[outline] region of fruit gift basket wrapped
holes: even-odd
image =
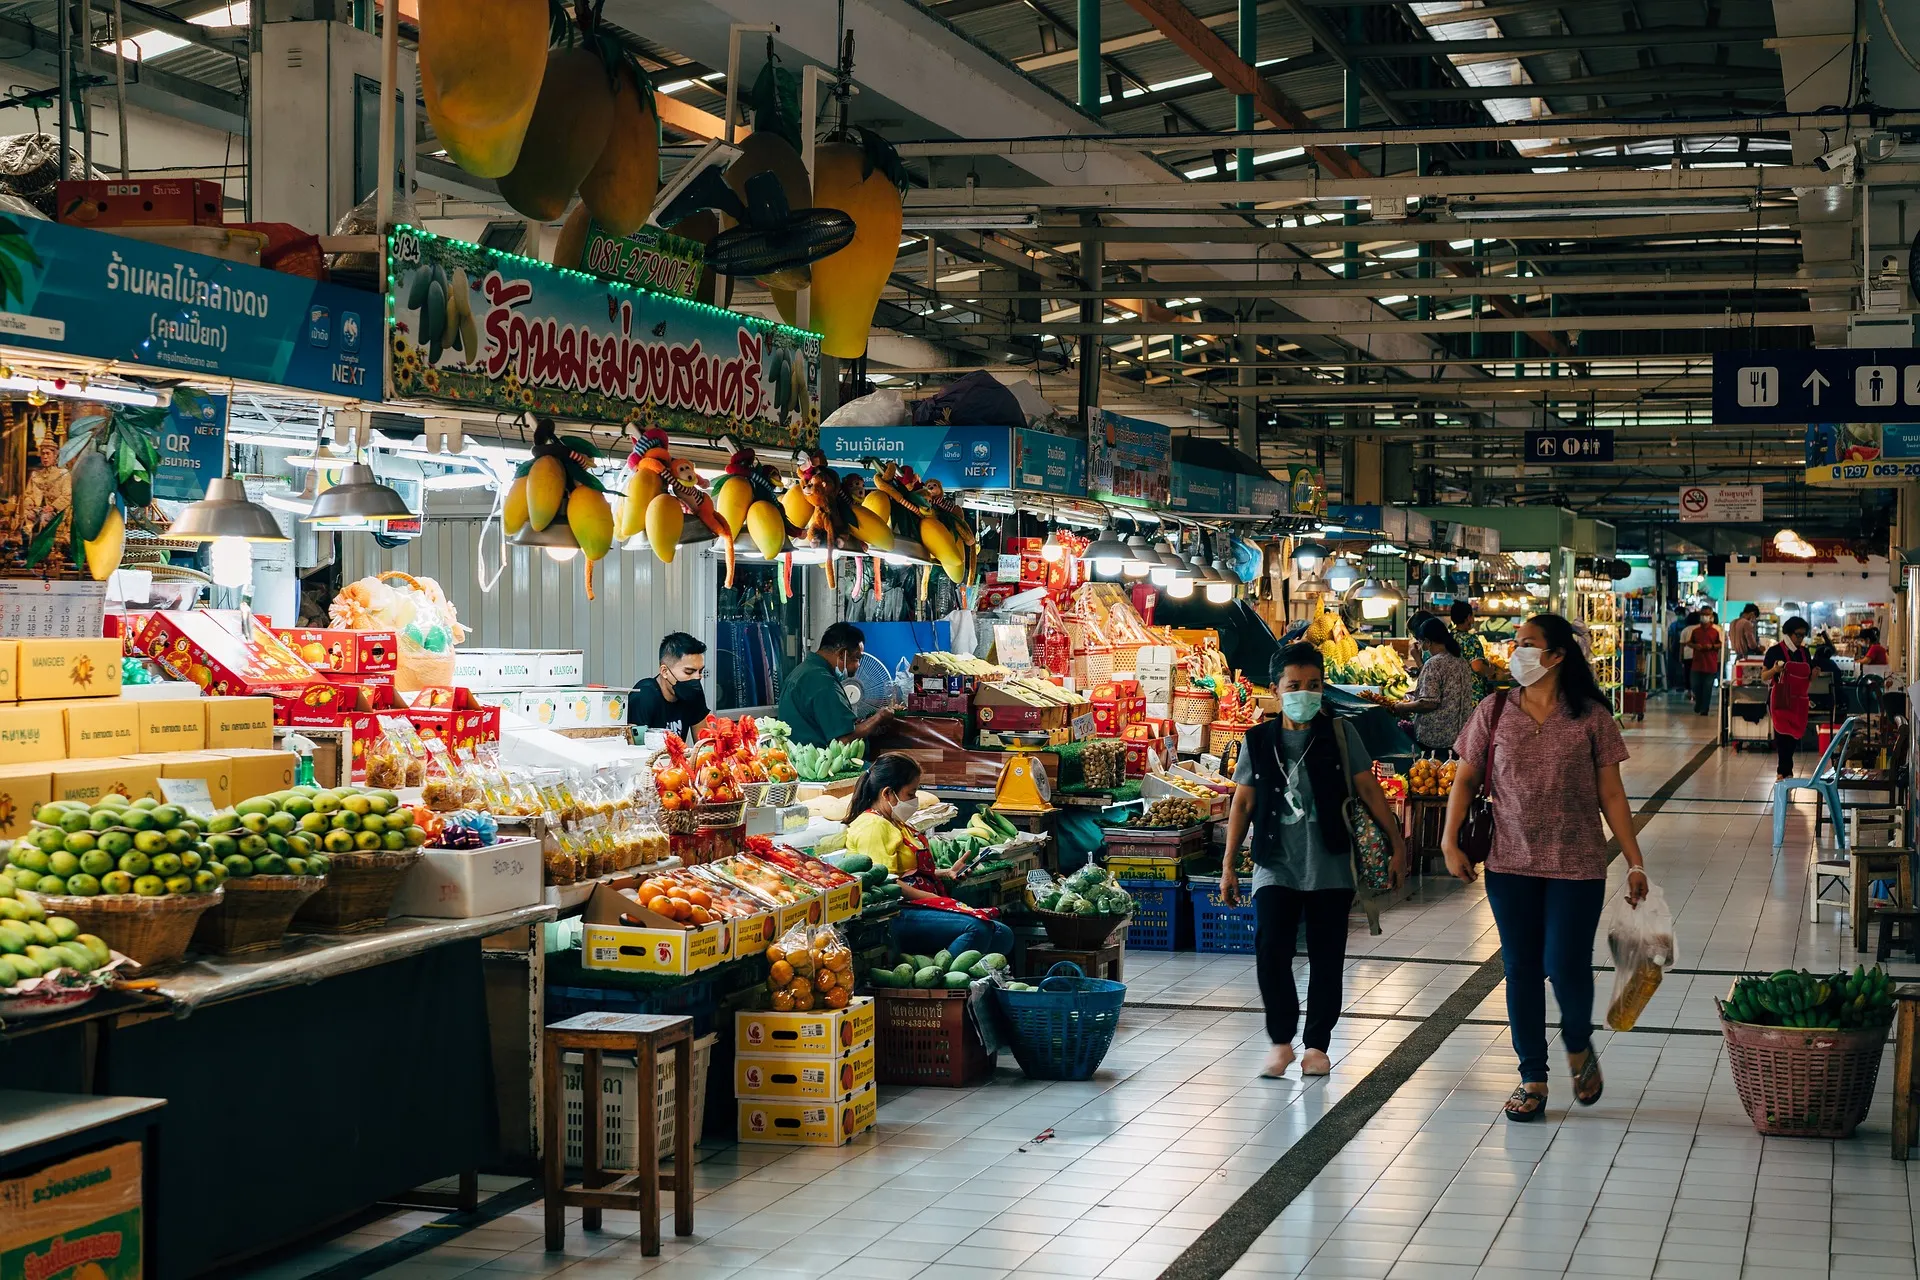
[[[348,584],[328,607],[331,624],[344,629],[393,631],[399,638],[394,688],[405,693],[429,687],[452,687],[455,682],[455,649],[467,634],[437,581],[430,578],[417,578],[395,569]]]

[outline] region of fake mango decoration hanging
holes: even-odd
[[[515,211],[544,223],[559,218],[606,149],[615,121],[615,81],[600,53],[591,47],[556,48],[548,55],[545,76],[515,164],[497,179],[500,194]]]
[[[498,178],[515,168],[548,67],[549,6],[546,0],[419,0],[419,68],[426,109],[436,137],[459,167],[476,176]]]
[[[871,131],[859,129],[824,144],[816,151],[812,199],[816,206],[841,210],[853,218],[856,229],[852,243],[812,265],[811,325],[822,334],[823,353],[852,360],[864,355],[875,308],[896,260],[903,217],[904,171],[891,145]]]
[[[658,192],[660,130],[651,83],[629,63],[619,66],[609,141],[578,189],[594,219],[612,236],[628,236],[646,221]]]

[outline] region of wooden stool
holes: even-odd
[[[1880,910],[1875,913],[1880,922],[1880,932],[1876,948],[1876,959],[1884,964],[1897,946],[1920,958],[1920,910],[1910,906]]]
[[[1903,847],[1864,847],[1852,842],[1850,849],[1851,873],[1850,877],[1851,913],[1850,922],[1858,952],[1867,950],[1872,918],[1886,915],[1889,910],[1915,907],[1912,866],[1913,851]],[[1870,885],[1875,880],[1890,881],[1894,884],[1894,908],[1876,908],[1871,906]]]
[[[1054,963],[1065,961],[1077,964],[1086,976],[1122,982],[1125,950],[1123,937],[1095,950],[1071,950],[1058,948],[1050,943],[1034,943],[1027,947],[1027,968],[1034,974],[1044,976]]]
[[[1908,984],[1895,988],[1895,1037],[1896,1049],[1894,1063],[1892,1131],[1892,1156],[1895,1160],[1906,1161],[1915,1142],[1920,1139],[1920,1080],[1916,1080],[1915,1025],[1920,1022],[1920,986]]]
[[[547,1026],[544,1061],[544,1146],[546,1247],[549,1252],[560,1250],[564,1241],[564,1208],[570,1205],[583,1207],[583,1229],[599,1231],[604,1208],[635,1210],[640,1216],[643,1257],[660,1254],[660,1192],[665,1188],[673,1191],[676,1236],[690,1236],[693,1231],[693,1152],[697,1120],[691,1113],[693,1059],[692,1024],[690,1017],[592,1012]],[[635,1099],[638,1111],[634,1171],[614,1175],[605,1170],[604,1106],[601,1090],[602,1053],[633,1053],[637,1060]],[[561,1054],[571,1050],[582,1054],[582,1182],[566,1184]],[[657,1057],[670,1048],[674,1055],[675,1088],[674,1169],[669,1175],[660,1173],[656,1105]]]

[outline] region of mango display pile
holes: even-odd
[[[1450,794],[1457,769],[1457,763],[1451,760],[1443,762],[1429,758],[1421,758],[1414,761],[1406,778],[1408,792],[1416,796],[1439,797]]]
[[[95,935],[82,933],[74,920],[48,913],[32,893],[17,889],[9,874],[0,871],[0,989],[10,988],[24,980],[50,976],[64,969],[83,975],[111,961],[109,945]]]
[[[213,852],[210,832],[181,808],[146,797],[134,801],[110,792],[92,806],[76,801],[57,801],[40,806],[27,834],[4,851],[13,888],[43,895],[89,897],[104,894],[136,894],[149,897],[212,892],[230,872]]]
[[[1008,959],[1002,954],[968,950],[955,955],[943,949],[932,956],[918,955],[906,956],[893,968],[876,967],[868,972],[869,983],[876,988],[909,989],[962,989],[994,972],[1007,969]]]
[[[1818,976],[1806,970],[1781,970],[1767,977],[1748,976],[1737,979],[1724,1003],[1724,1017],[1735,1022],[1792,1028],[1854,1029],[1886,1025],[1892,1019],[1892,981],[1880,965],[1870,969],[1858,965],[1853,972]]]
[[[428,841],[427,832],[416,824],[414,811],[401,804],[394,792],[353,787],[330,790],[301,786],[247,800],[213,815],[209,823],[208,843],[236,877],[254,874],[324,874],[327,854],[357,852],[396,851],[420,847]]]

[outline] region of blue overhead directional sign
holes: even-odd
[[[1743,350],[1714,354],[1713,389],[1714,422],[1723,425],[1802,424],[1815,421],[1881,422],[1914,420],[1920,410],[1920,349],[1864,349],[1832,348],[1800,350]]]
[[[1614,431],[1610,429],[1566,429],[1528,430],[1524,431],[1524,455],[1529,464],[1556,465],[1612,462],[1614,458]]]

